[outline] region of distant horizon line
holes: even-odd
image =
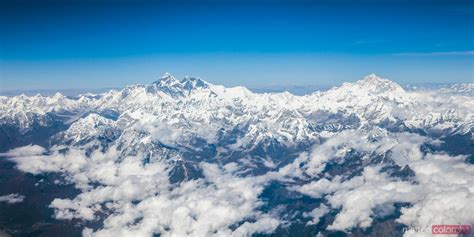
[[[90,87],[78,88],[63,88],[41,89],[12,89],[4,90],[0,89],[0,96],[5,96],[9,97],[18,96],[23,94],[27,96],[32,96],[36,95],[49,96],[59,93],[65,96],[76,96],[89,93],[98,94],[113,90],[120,90],[127,86],[140,85],[146,85],[148,84],[132,84],[121,87],[108,87],[94,88]],[[323,85],[307,84],[309,85],[279,85],[257,86],[250,87],[242,86],[255,93],[279,93],[287,91],[295,95],[304,95],[319,91],[326,91],[334,87],[338,87],[343,84]],[[443,86],[447,86],[463,84],[474,84],[473,82],[458,82],[442,83],[438,82],[426,83],[410,83],[408,84],[395,82],[400,85],[405,89],[408,89],[420,86],[422,90],[424,88],[434,88]],[[236,87],[234,86],[230,86],[229,88]]]

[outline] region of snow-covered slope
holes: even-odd
[[[14,97],[1,97],[0,123],[14,125],[25,131],[35,123],[46,126],[45,117],[53,114],[55,119],[71,125],[67,133],[69,137],[77,135],[73,140],[77,141],[84,137],[84,133],[90,133],[90,123],[96,122],[103,126],[112,126],[122,131],[129,129],[144,131],[157,140],[172,146],[177,145],[189,146],[190,140],[199,139],[208,144],[219,144],[222,140],[233,141],[227,148],[250,148],[262,141],[272,140],[289,146],[304,142],[311,142],[318,138],[320,131],[377,126],[400,130],[420,130],[430,133],[465,133],[472,132],[474,121],[474,99],[470,96],[438,93],[434,91],[406,91],[399,85],[386,79],[382,79],[373,74],[355,83],[347,83],[327,91],[304,96],[295,96],[288,93],[275,93],[261,94],[253,93],[242,87],[227,88],[211,84],[196,78],[186,78],[181,81],[166,73],[161,79],[149,85],[141,85],[129,86],[119,91],[113,90],[96,96],[84,95],[74,98],[68,98],[58,93],[52,97],[36,96],[29,97],[22,95]],[[115,123],[101,123],[103,116],[108,117],[111,113],[115,115]],[[159,137],[161,132],[171,134],[172,139]],[[89,123],[84,123],[83,117],[90,113],[97,114],[86,118]],[[238,128],[239,134],[233,133]]]
[[[190,155],[222,160],[228,162],[236,159],[254,169],[259,169],[285,165],[300,151],[320,142],[329,134],[351,129],[370,129],[377,127],[390,131],[419,133],[441,138],[448,135],[472,133],[474,125],[474,99],[470,96],[434,91],[406,91],[396,83],[373,74],[353,83],[347,83],[324,92],[317,92],[304,96],[296,96],[289,93],[253,93],[243,87],[226,88],[197,78],[185,78],[180,81],[166,73],[162,78],[148,85],[129,86],[119,91],[114,90],[98,95],[82,95],[70,98],[57,94],[51,97],[31,96],[1,97],[0,124],[18,127],[21,132],[35,133],[34,129],[56,127],[61,123],[67,129],[52,136],[49,140],[50,146],[64,147],[81,146],[92,150],[98,147],[104,149],[117,144],[123,156],[141,152],[151,157],[163,154],[164,150],[177,152],[185,156]],[[268,163],[269,156],[273,162]]]

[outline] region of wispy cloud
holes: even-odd
[[[474,55],[474,50],[469,50],[471,51],[456,51],[436,52],[412,52],[396,53],[392,55],[399,56],[469,56]]]
[[[1,196],[0,197],[0,203],[3,202],[5,202],[9,204],[18,203],[23,201],[25,197],[25,196],[20,195],[15,193],[10,194]]]

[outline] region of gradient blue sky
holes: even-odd
[[[1,90],[120,87],[128,84],[152,82],[165,72],[170,72],[178,77],[198,76],[213,83],[230,86],[241,85],[252,87],[304,85],[336,85],[344,81],[354,81],[372,72],[404,84],[427,83],[474,82],[474,0],[372,0],[280,1],[276,0],[256,1],[155,1],[69,0],[55,1],[13,0],[0,2],[0,86]]]

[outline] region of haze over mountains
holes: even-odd
[[[72,98],[58,93],[51,96],[28,96],[0,97],[0,152],[21,171],[46,182],[45,190],[54,190],[58,187],[74,185],[74,191],[67,195],[56,195],[53,191],[47,208],[53,209],[57,220],[73,220],[84,236],[213,236],[286,235],[359,236],[364,235],[427,236],[432,233],[403,231],[403,228],[429,228],[434,224],[474,224],[474,165],[474,84],[460,84],[434,89],[405,89],[396,83],[372,74],[354,83],[346,83],[326,91],[299,96],[288,93],[255,93],[243,87],[228,88],[191,77],[179,80],[166,73],[162,78],[148,85],[135,85],[98,94],[83,94]],[[35,199],[14,186],[0,189],[5,200],[16,199],[2,208]],[[24,226],[0,222],[0,226],[13,233],[20,233]],[[35,231],[51,232],[51,227],[36,223]],[[12,181],[3,176],[0,186]]]

